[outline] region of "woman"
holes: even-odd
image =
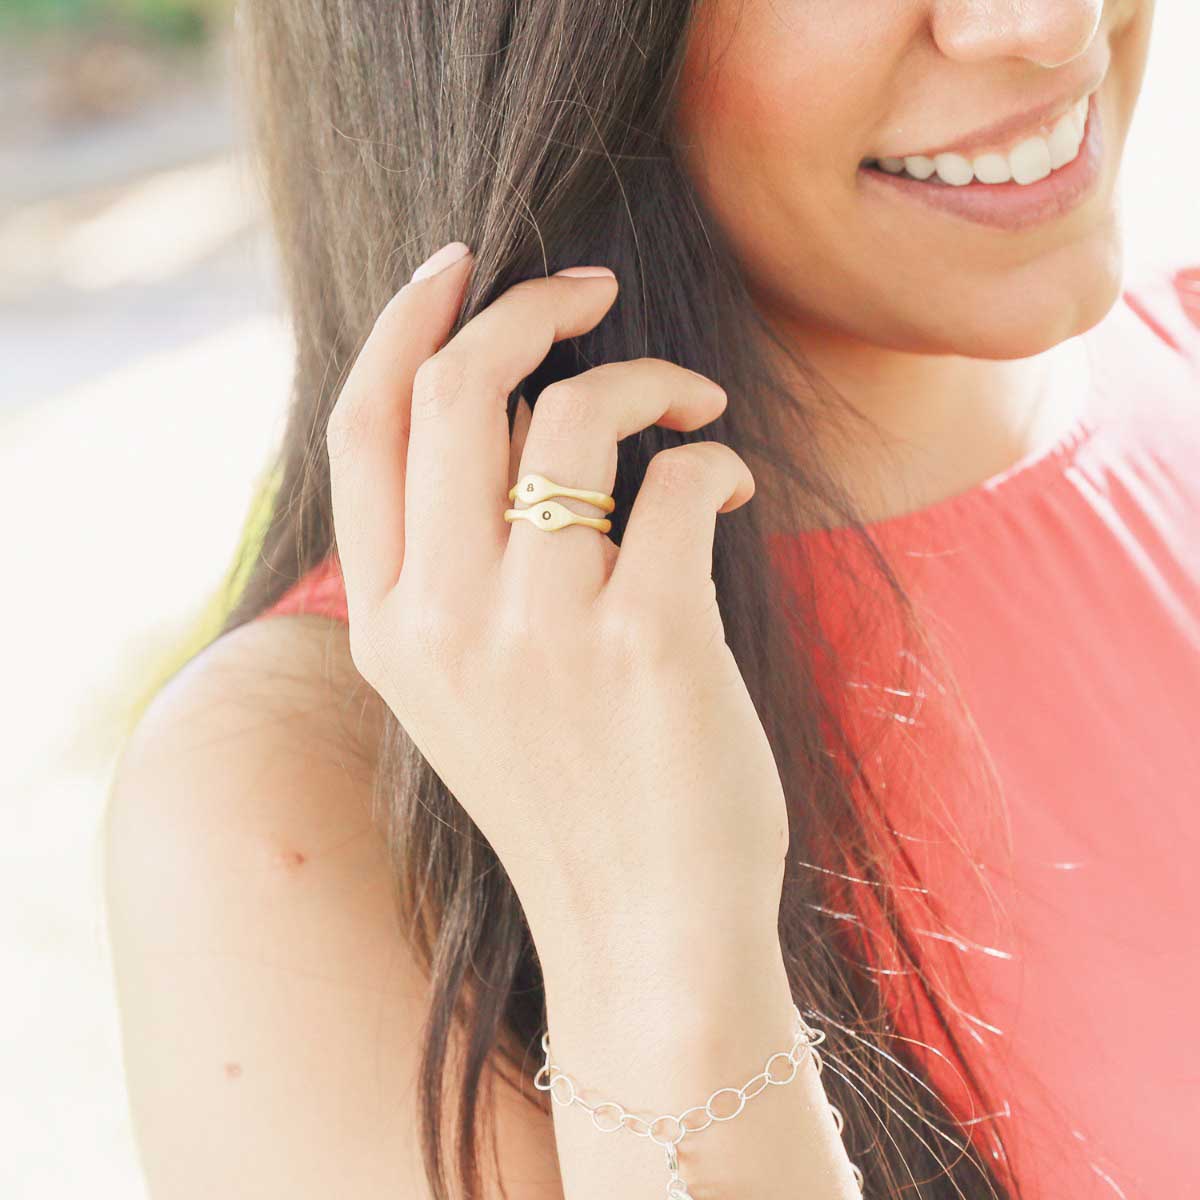
[[[621,3],[260,0],[243,13],[268,178],[297,333],[296,392],[265,533],[248,541],[245,578],[222,634],[158,695],[124,752],[109,817],[109,899],[132,1104],[153,1196],[762,1196],[1097,1197],[1174,1194],[1194,1126],[1196,1058],[1185,1030],[1198,979],[1188,945],[1200,678],[1200,426],[1195,277],[1183,270],[1125,282],[1117,217],[1117,169],[1143,71],[1152,5],[1076,0]]]

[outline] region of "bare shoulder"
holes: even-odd
[[[353,668],[344,626],[318,616],[276,616],[232,631],[205,649],[156,696],[126,744],[114,779],[104,835],[106,904],[131,1109],[151,1196],[167,1200],[223,1194],[289,1198],[428,1196],[416,1132],[418,1054],[427,1005],[427,980],[402,936],[386,844],[370,816],[374,742],[383,724],[382,704]],[[524,1101],[500,1087],[494,1114],[505,1155],[499,1167],[506,1190],[536,1200],[561,1198],[551,1123]]]

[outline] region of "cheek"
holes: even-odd
[[[837,332],[861,320],[864,298],[881,285],[880,267],[892,252],[891,242],[860,219],[858,163],[869,152],[881,114],[887,114],[898,90],[909,85],[907,68],[919,5],[880,3],[862,5],[841,0],[728,0],[713,0],[686,53],[677,120],[682,131],[681,154],[694,185],[737,256],[749,288],[763,309],[790,323]]]
[[[802,6],[771,0],[745,0],[741,3],[713,4],[694,31],[687,50],[678,119],[696,157],[707,161],[709,175],[731,161],[753,165],[754,172],[768,176],[780,166],[818,173],[840,172],[851,179],[879,96],[886,92],[897,31],[873,27],[869,20],[848,19],[844,0],[809,0]]]
[[[766,71],[742,75],[727,64],[721,79],[697,94],[687,113],[685,165],[697,191],[752,278],[763,284],[787,260],[821,245],[830,229],[831,197],[852,187],[854,171],[847,167],[846,142],[838,137],[836,120],[824,120],[811,91],[802,92],[792,74]]]

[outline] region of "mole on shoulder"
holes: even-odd
[[[283,867],[298,867],[306,864],[307,858],[305,854],[297,850],[282,850],[276,853],[276,862]]]

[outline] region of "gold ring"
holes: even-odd
[[[539,504],[521,509],[512,508],[504,510],[504,519],[510,523],[519,520],[525,520],[545,531],[555,531],[573,524],[585,525],[606,533],[611,529],[612,523],[608,518],[592,518],[581,515],[553,500],[548,500]]]
[[[541,474],[530,473],[523,476],[508,492],[508,497],[513,500],[520,499],[530,504],[535,504],[555,496],[577,499],[595,505],[605,512],[612,512],[615,506],[615,500],[611,495],[597,491],[572,488],[558,484]]]

